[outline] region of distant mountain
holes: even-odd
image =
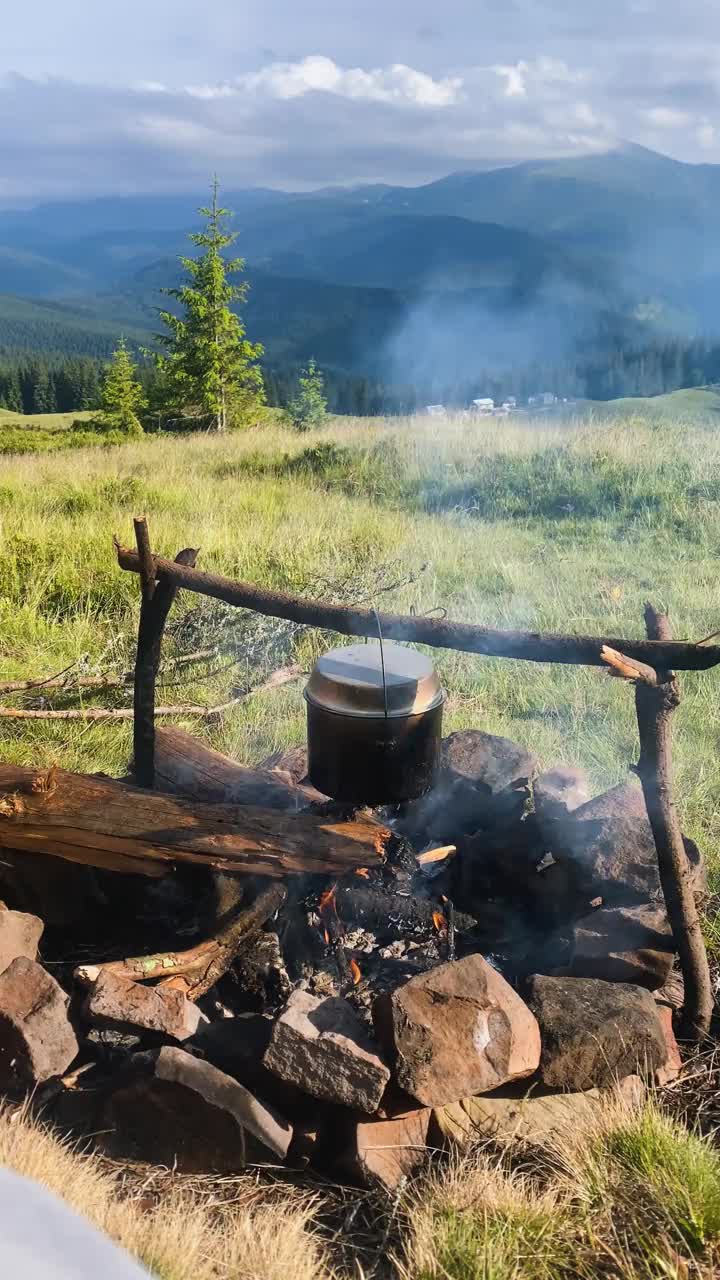
[[[713,333],[718,331],[717,285],[720,281],[720,166],[684,164],[633,145],[598,155],[528,163],[457,174],[413,189],[380,185],[299,193],[258,189],[223,193],[224,204],[234,210],[239,250],[246,258],[253,286],[246,310],[249,330],[278,358],[303,358],[310,353],[324,362],[357,369],[365,362],[404,368],[419,342],[424,363],[456,363],[453,351],[460,346],[466,359],[565,358],[597,334],[621,336],[623,342],[658,332]],[[76,337],[88,323],[95,332],[152,332],[159,287],[170,279],[203,195],[113,198],[42,205],[27,211],[0,214],[0,291],[70,307],[70,312],[44,310],[37,320],[58,335],[65,320]],[[0,306],[0,343],[14,344],[24,321]]]

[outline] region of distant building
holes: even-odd
[[[477,398],[472,401],[472,405],[473,411],[482,415],[491,415],[494,410],[494,400],[491,398]]]
[[[551,407],[557,403],[557,398],[554,393],[546,392],[542,392],[528,398],[528,406],[531,407],[547,408]]]
[[[509,412],[511,412],[517,408],[517,401],[515,397],[509,397],[504,400],[501,407]]]
[[[445,406],[441,404],[433,404],[425,406],[425,412],[430,416],[444,416],[446,412]]]

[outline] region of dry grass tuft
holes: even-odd
[[[277,1188],[261,1198],[251,1179],[217,1185],[211,1180],[171,1180],[159,1196],[128,1189],[118,1170],[58,1139],[26,1111],[14,1112],[0,1111],[0,1165],[36,1181],[55,1193],[134,1256],[160,1280],[308,1280],[331,1280],[313,1224],[318,1199]]]

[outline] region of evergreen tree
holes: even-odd
[[[143,391],[138,381],[134,361],[122,337],[107,369],[102,391],[102,406],[106,424],[130,435],[138,435],[142,433],[142,427],[137,413],[146,406],[147,402]]]
[[[174,404],[182,410],[195,409],[198,414],[211,419],[217,432],[226,430],[231,413],[248,412],[265,401],[262,374],[256,362],[263,353],[263,346],[249,342],[239,316],[231,310],[231,304],[244,302],[249,285],[231,283],[228,277],[244,270],[245,262],[240,258],[229,261],[222,252],[238,238],[224,228],[229,212],[218,205],[218,180],[213,180],[211,205],[198,210],[208,223],[204,230],[190,234],[190,240],[203,252],[196,258],[182,257],[180,261],[186,273],[185,283],[178,288],[163,291],[179,303],[180,315],[164,310],[159,314],[168,332],[156,336],[165,353],[155,357],[159,369],[166,374],[168,390]]]
[[[298,393],[289,403],[288,410],[296,430],[305,431],[323,422],[327,412],[327,400],[325,395],[323,375],[317,367],[315,362],[312,358],[300,375]]]

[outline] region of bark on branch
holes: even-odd
[[[154,556],[155,569],[161,581],[267,615],[352,636],[377,637],[379,624],[386,639],[402,640],[485,655],[550,663],[603,666],[602,647],[607,645],[633,659],[656,667],[705,670],[720,664],[720,646],[699,645],[686,642],[658,642],[514,631],[503,631],[430,617],[383,614],[377,615],[370,610],[305,599],[299,596],[264,590],[255,585],[203,572]],[[117,545],[118,563],[123,570],[140,573],[140,560],[137,552]]]

